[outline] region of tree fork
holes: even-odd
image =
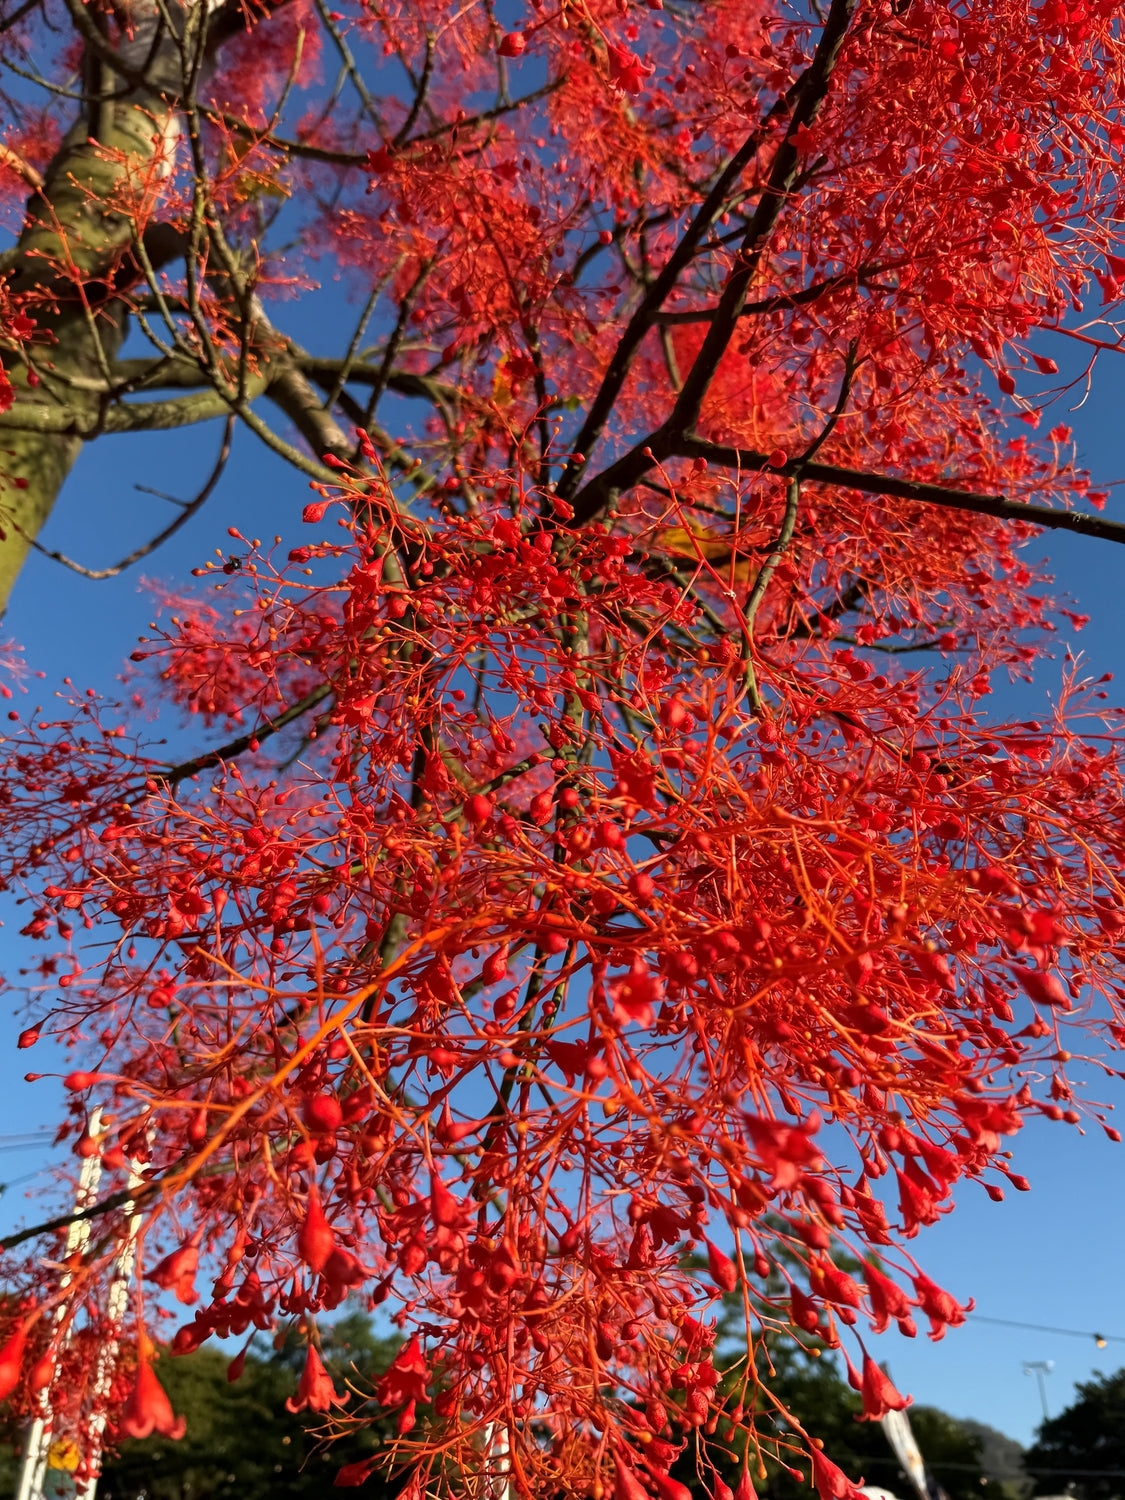
[[[9,420],[17,421],[21,408],[54,408],[72,429],[61,433],[39,430],[35,424],[8,427],[0,440],[0,607],[5,607],[32,543],[45,523],[87,436],[97,432],[110,398],[104,388],[126,332],[128,306],[122,288],[138,274],[131,248],[138,229],[124,202],[132,184],[159,173],[176,133],[175,104],[178,87],[179,51],[155,7],[134,18],[134,34],[118,56],[132,86],[115,98],[113,69],[99,67],[109,85],[86,116],[75,121],[29,201],[26,220],[10,264],[9,285],[38,325],[26,358],[9,370],[15,398]],[[163,262],[171,246],[167,229],[152,225],[146,247],[150,261]]]
[[[114,366],[128,328],[130,285],[183,253],[183,235],[174,225],[142,221],[128,206],[130,193],[142,200],[152,181],[170,171],[168,158],[178,136],[186,45],[191,47],[192,11],[183,10],[184,36],[172,33],[163,4],[142,0],[128,7],[129,35],[115,51],[97,29],[82,3],[68,5],[73,22],[86,41],[92,90],[83,116],[75,121],[28,202],[25,225],[6,267],[9,288],[35,320],[36,331],[24,356],[4,359],[15,397],[0,434],[0,610],[4,610],[31,547],[47,520],[85,441],[125,425],[110,404],[122,391],[114,385]],[[246,15],[239,5],[223,5],[207,17],[206,55],[246,26]],[[225,408],[216,400],[188,418],[193,421],[223,414]],[[27,426],[19,425],[20,412],[28,413]]]

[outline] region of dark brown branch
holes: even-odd
[[[70,1212],[0,1238],[0,1250],[11,1249],[28,1240],[69,1227],[75,1223],[86,1221],[132,1204],[139,1206],[153,1197],[159,1190],[159,1183],[153,1182],[138,1188],[128,1188],[122,1189],[88,1208]]]
[[[428,142],[451,132],[470,129],[479,124],[492,121],[549,95],[557,90],[565,80],[561,76],[516,99],[501,103],[460,120],[445,123],[411,138],[405,145]]]
[[[407,140],[420,114],[430,86],[436,49],[433,34],[427,31],[425,46],[425,53],[421,75],[416,86],[414,98],[407,116],[391,143],[394,149],[400,149]]]
[[[366,167],[367,153],[348,152],[322,147],[276,135],[272,130],[258,130],[237,117],[221,111],[204,108],[199,111],[205,118],[222,124],[244,139],[251,141],[256,146],[269,148],[289,156],[345,167],[358,168]]]
[[[836,63],[859,0],[834,0],[810,65],[779,103],[791,112],[785,134],[775,154],[769,175],[702,345],[678,395],[671,415],[657,430],[579,490],[578,485],[587,462],[589,445],[600,436],[626,377],[635,352],[689,256],[682,254],[691,239],[691,252],[721,205],[713,200],[721,183],[724,198],[731,179],[724,173],[636,313],[618,345],[583,428],[575,441],[578,456],[570,461],[559,482],[558,493],[573,504],[574,520],[581,525],[602,511],[613,492],[632,486],[654,465],[675,452],[677,441],[694,427],[714,373],[735,331],[768,240],[800,180],[798,133],[814,122],[829,90]],[[761,142],[757,131],[737,155],[741,157],[753,141],[755,153]],[[762,138],[776,106],[761,128]]]
[[[923,482],[797,459],[779,468],[771,468],[765,455],[709,442],[690,435],[674,445],[674,453],[684,457],[698,457],[746,472],[765,472],[786,478],[799,471],[804,480],[981,514],[1125,544],[1125,523],[1112,521],[1090,513],[1055,510],[966,489]]]
[[[578,457],[570,462],[559,481],[558,494],[568,501],[577,488],[591,450],[600,437],[616,403],[640,345],[654,322],[655,316],[673,289],[681,273],[692,260],[701,241],[723,209],[730,193],[761,146],[774,119],[784,111],[786,101],[780,99],[763,121],[747,138],[720,174],[663,268],[636,309],[618,343],[574,445]]]
[[[0,19],[0,34],[12,29],[25,16],[42,3],[42,0],[24,0],[23,4],[17,7],[11,15]]]
[[[323,683],[274,718],[265,720],[252,730],[220,747],[187,761],[153,774],[152,778],[169,787],[175,786],[181,781],[192,777],[207,769],[220,765],[244,753],[253,746],[272,736],[325,700],[334,691],[331,684]]]
[[[716,369],[734,333],[770,237],[791,197],[800,190],[800,132],[814,123],[829,92],[836,64],[859,0],[833,0],[811,63],[798,83],[785,136],[777,148],[764,189],[748,225],[734,267],[726,283],[705,338],[675,404],[671,425],[676,432],[693,429]]]
[[[394,327],[387,341],[382,362],[375,370],[364,412],[364,428],[370,423],[389,381],[393,364],[404,337],[409,319],[415,303],[431,273],[434,263],[433,258],[427,258],[420,262],[416,276],[402,298]]]
[[[793,293],[782,293],[754,302],[748,302],[743,306],[741,316],[760,315],[805,305],[842,286],[850,284],[860,284],[868,277],[879,273],[879,267],[871,266],[825,279]],[[657,325],[675,325],[711,322],[718,308],[710,308],[673,312],[660,311],[654,316]]]

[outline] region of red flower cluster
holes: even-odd
[[[763,1327],[839,1349],[867,1327],[940,1338],[970,1310],[926,1277],[910,1252],[967,1181],[996,1197],[1025,1186],[1007,1150],[1027,1117],[1106,1122],[1067,1074],[1073,1053],[1110,1072],[1125,1034],[1125,743],[1121,713],[1070,658],[1042,722],[988,715],[994,675],[1042,672],[1051,634],[1081,621],[1053,603],[1029,544],[1090,492],[1059,427],[1040,445],[1031,435],[1056,364],[1027,341],[1065,324],[1090,287],[1117,299],[1123,44],[1112,6],[832,2],[815,24],[766,4],[715,3],[672,25],[655,0],[533,10],[506,36],[480,12],[448,13],[423,0],[323,14],[293,0],[217,56],[190,116],[192,152],[124,164],[106,217],[133,227],[97,277],[54,260],[102,320],[167,310],[150,365],[96,377],[91,421],[66,425],[50,407],[19,431],[69,434],[169,417],[119,394],[198,384],[192,403],[248,422],[314,486],[296,546],[246,540],[198,571],[199,594],[163,594],[123,706],[70,687],[52,713],[9,714],[0,757],[0,878],[21,902],[26,941],[46,946],[20,1049],[72,1048],[63,1137],[106,1175],[95,1240],[64,1263],[12,1246],[0,1396],[130,1436],[180,1432],[140,1331],[108,1295],[122,1240],[133,1240],[154,1320],[191,1306],[170,1351],[295,1324],[309,1341],[294,1409],[354,1427],[375,1404],[396,1414],[389,1463],[414,1466],[405,1496],[427,1494],[458,1470],[533,1497],[568,1493],[685,1500],[671,1467],[689,1445],[714,1500],[733,1500],[713,1469],[719,1415],[751,1457],[734,1500],[749,1500],[759,1460],[800,1468],[825,1500],[851,1500],[852,1484],[799,1428],[766,1420]],[[306,250],[362,282],[372,311],[339,362],[306,353],[267,321],[268,285],[289,273],[256,239],[287,194]],[[355,1293],[392,1313],[405,1342],[375,1390],[346,1405],[319,1355],[315,1322]],[[714,1364],[715,1299],[743,1288],[752,1315],[742,1373],[723,1382]],[[55,344],[12,322],[5,358],[17,407]],[[844,1356],[871,1420],[907,1404],[868,1355]],[[136,1373],[91,1390],[92,1350],[137,1336]],[[342,55],[355,109],[315,83],[314,35]],[[69,306],[53,279],[21,291],[27,318]],[[258,418],[258,394],[299,427],[307,453]],[[168,228],[189,271],[140,264]],[[189,722],[193,753],[171,759],[168,714]],[[418,86],[369,90],[387,58]],[[1119,537],[1087,511],[1074,527]]]

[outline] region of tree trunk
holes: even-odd
[[[81,19],[71,7],[77,29],[87,34],[92,103],[71,128],[28,205],[26,222],[15,249],[5,258],[11,290],[38,324],[25,360],[7,359],[15,400],[0,429],[0,612],[6,607],[12,587],[85,441],[103,431],[111,396],[111,370],[125,336],[129,314],[128,289],[142,270],[135,239],[159,194],[159,178],[168,175],[178,130],[176,109],[182,78],[180,40],[170,35],[156,8],[145,4],[134,9],[132,36],[116,51],[116,68],[100,59],[110,55],[107,44],[89,36],[93,16],[76,0]],[[155,224],[144,237],[146,259],[159,265],[180,243],[179,233]]]

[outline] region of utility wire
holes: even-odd
[[[1103,1334],[1099,1332],[1060,1327],[985,1316],[974,1312],[968,1315],[975,1322],[1031,1331],[1077,1337],[1084,1339],[1092,1339],[1098,1348],[1103,1348],[1110,1342],[1125,1343],[1125,1336]]]
[[[11,1188],[17,1186],[41,1176],[52,1169],[52,1165],[48,1165],[5,1182],[0,1182],[0,1198]]]
[[[1064,1475],[1088,1477],[1125,1477],[1125,1469],[1097,1469],[1030,1466],[1023,1468],[1023,1473],[1029,1475]],[[983,1466],[962,1461],[926,1459],[926,1468],[933,1470],[953,1470],[980,1473]],[[898,1464],[901,1471],[901,1465],[895,1455],[864,1455],[860,1466]]]

